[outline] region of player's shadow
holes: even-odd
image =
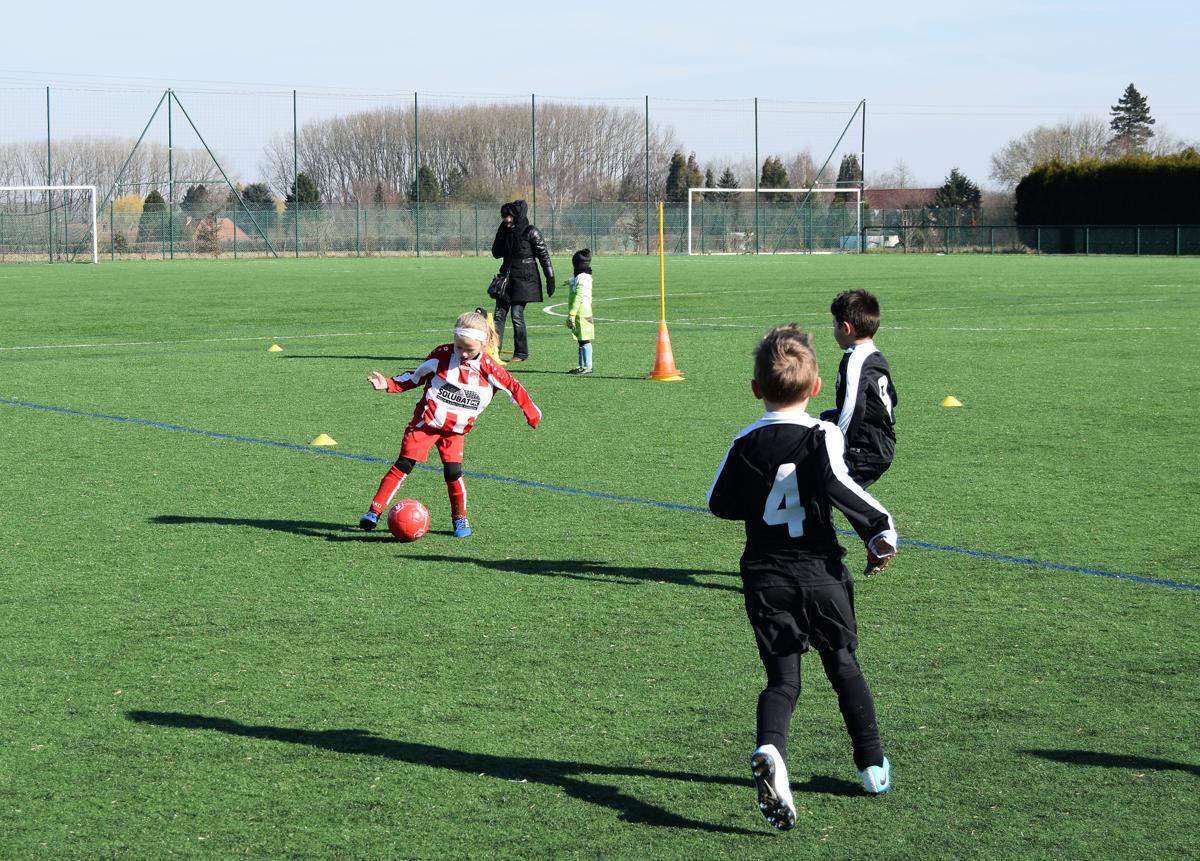
[[[589,782],[580,778],[588,775],[663,779],[683,782],[748,786],[748,779],[626,766],[612,766],[529,757],[513,757],[468,752],[421,743],[384,738],[362,729],[315,730],[244,724],[231,719],[173,712],[129,711],[125,716],[135,722],[179,729],[219,731],[231,735],[309,746],[340,753],[372,756],[452,771],[475,778],[482,776],[508,781],[525,781],[559,789],[574,798],[614,810],[630,823],[751,836],[766,836],[763,832],[712,824],[687,817],[642,800],[613,785]]]
[[[1121,768],[1140,771],[1151,770],[1173,770],[1185,772],[1200,777],[1200,765],[1144,756],[1081,750],[1058,750],[1032,749],[1023,752],[1029,755],[1073,765]]]
[[[566,370],[532,369],[527,368],[522,365],[514,365],[507,368],[514,376],[522,376],[528,374],[546,374],[560,376],[573,376]],[[649,380],[649,376],[637,376],[609,375],[597,373],[584,375],[584,378],[615,380],[632,380],[636,381]]]
[[[585,581],[635,585],[646,583],[667,583],[740,593],[740,586],[726,583],[711,583],[697,578],[705,576],[721,576],[727,578],[737,576],[726,570],[665,568],[650,566],[620,566],[594,560],[496,559],[413,553],[406,558],[431,562],[471,564],[492,570],[520,574],[554,577]]]
[[[229,517],[216,516],[157,515],[148,522],[163,525],[212,525],[256,528],[271,531],[292,534],[334,542],[396,542],[382,525],[379,532],[368,534],[364,533],[355,525],[323,521]],[[431,534],[451,534],[447,531],[431,530]]]
[[[343,355],[321,354],[289,354],[279,357],[285,359],[309,359],[366,361],[383,362],[411,362],[420,363],[426,360],[428,356],[392,356],[370,355]]]

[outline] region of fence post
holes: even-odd
[[[1139,225],[1135,227],[1135,252],[1136,256],[1140,256],[1141,250],[1141,226]]]
[[[476,257],[480,256],[480,245],[479,222],[479,211],[478,202],[473,203],[474,211],[474,222],[475,244],[475,255]]]
[[[165,229],[166,225],[164,223],[166,213],[160,210],[160,241],[161,255],[164,260],[167,258],[167,250],[166,246],[167,242],[165,234]]]
[[[650,255],[650,202],[649,131],[650,127],[649,120],[649,99],[648,94],[645,98],[645,184],[644,207],[645,243],[646,254]]]
[[[1181,228],[1178,224],[1175,228],[1175,256],[1180,256],[1181,252]]]
[[[760,229],[759,192],[760,171],[758,141],[758,98],[754,97],[754,184],[755,237],[755,254],[760,253]]]
[[[595,230],[595,204],[594,200],[589,202],[589,233],[591,237],[591,248],[594,254],[598,251],[597,246]]]
[[[536,95],[531,93],[531,153],[532,151],[531,172],[532,214],[531,223],[536,224],[537,210],[536,188],[537,182],[537,160],[536,137]],[[553,246],[553,236],[550,244]]]
[[[360,201],[356,197],[355,206],[355,244],[356,258],[361,256],[361,208]]]
[[[174,260],[174,192],[173,169],[173,145],[172,114],[173,90],[168,90],[167,106],[168,132],[168,202],[167,206],[168,216],[168,239],[170,258]]]
[[[110,247],[110,261],[115,261],[115,234],[113,210],[114,210],[114,202],[110,202],[109,207]]]
[[[414,111],[414,199],[415,250],[416,256],[420,257],[420,199],[421,195],[420,182],[419,122],[418,94],[414,91],[413,97]]]
[[[238,260],[238,235],[239,229],[237,223],[237,211],[236,209],[232,211],[233,239],[233,249],[234,259]]]
[[[989,227],[989,237],[990,253],[995,254],[995,227]]]
[[[1042,254],[1042,230],[1040,225],[1036,229],[1036,240],[1037,254],[1040,255]]]
[[[1085,226],[1085,255],[1090,255],[1090,225]]]
[[[299,226],[300,208],[298,177],[298,127],[297,104],[297,92],[294,88],[293,93],[293,196],[294,210],[293,214],[294,230],[294,256],[298,259],[300,251],[300,230]]]
[[[52,185],[51,132],[50,87],[46,86],[46,185]],[[47,210],[48,248],[48,262],[53,262],[54,235],[53,214],[53,203],[50,190],[46,192]]]

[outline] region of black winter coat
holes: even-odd
[[[555,280],[549,249],[537,228],[528,222],[527,205],[524,199],[504,204],[501,210],[502,215],[511,212],[514,216],[514,224],[511,228],[502,223],[498,228],[492,248],[492,257],[504,260],[499,271],[509,275],[508,298],[509,304],[516,304],[543,301],[541,273],[537,270],[539,262],[546,279],[548,293],[553,296]]]

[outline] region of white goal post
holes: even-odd
[[[827,194],[853,195],[854,199],[856,215],[855,239],[851,247],[842,250],[862,251],[861,245],[862,229],[862,189],[856,185],[851,187],[831,187],[827,186],[807,188],[724,188],[692,187],[688,188],[687,207],[687,255],[692,256],[698,253],[693,249],[693,195],[697,193],[706,194],[719,194],[748,193],[761,195],[766,194],[795,194],[801,199],[805,196]],[[712,252],[718,254],[735,252]]]
[[[0,192],[63,192],[76,191],[87,192],[89,196],[89,207],[90,219],[89,230],[91,237],[91,256],[93,265],[98,263],[97,208],[96,186],[92,185],[25,185],[23,186],[0,186]]]

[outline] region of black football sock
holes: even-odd
[[[820,653],[825,672],[838,696],[839,706],[853,746],[855,766],[860,770],[869,767],[883,764],[883,754],[872,694],[852,651],[844,649]]]
[[[800,663],[798,653],[782,657],[761,656],[767,675],[767,687],[759,694],[756,717],[757,726],[756,743],[759,747],[766,744],[774,745],[786,760],[786,748],[791,718],[800,689]]]

